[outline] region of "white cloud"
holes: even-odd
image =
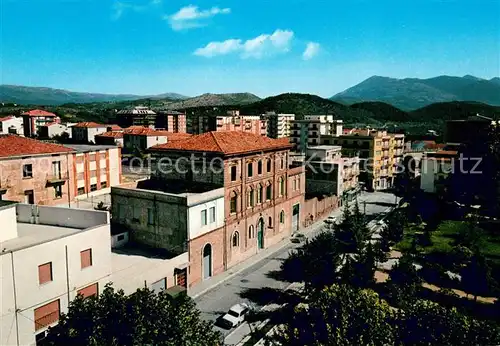
[[[197,49],[194,53],[195,55],[207,57],[213,57],[219,55],[225,55],[233,53],[240,53],[241,58],[260,58],[266,55],[288,52],[294,33],[288,30],[282,30],[278,29],[272,34],[262,34],[254,38],[244,41],[240,39],[231,39],[219,42],[214,41],[209,43],[204,47]]]
[[[151,0],[141,5],[134,4],[127,2],[118,0],[113,3],[113,12],[112,19],[116,20],[120,19],[125,12],[125,11],[140,12],[147,10],[153,6],[161,5],[163,0]]]
[[[304,60],[309,60],[311,59],[319,53],[320,47],[319,43],[313,42],[308,42],[305,50],[304,51],[302,56]]]
[[[164,16],[164,19],[168,20],[173,30],[182,30],[191,28],[200,27],[208,24],[204,20],[215,16],[221,14],[228,14],[231,12],[230,8],[225,8],[213,7],[209,9],[205,10],[199,10],[198,6],[190,5],[180,9],[179,11],[171,15]]]

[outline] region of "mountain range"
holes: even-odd
[[[373,76],[356,85],[337,94],[329,99],[346,104],[350,104],[369,101],[378,101],[387,103],[403,110],[412,110],[426,106],[434,103],[456,101],[474,101],[497,106],[500,105],[500,78],[496,77],[489,80],[469,75],[461,77],[442,76],[426,79],[410,78],[400,79],[377,76]]]
[[[58,105],[70,103],[112,102],[121,101],[135,100],[148,98],[153,99],[164,99],[181,100],[189,97],[182,95],[175,93],[166,93],[155,95],[150,95],[146,96],[142,95],[122,94],[107,94],[97,93],[75,92],[66,90],[43,87],[32,87],[13,85],[0,85],[0,102],[9,103],[15,103],[25,105]]]

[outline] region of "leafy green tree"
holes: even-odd
[[[489,295],[491,289],[496,286],[496,282],[492,276],[491,269],[485,257],[480,254],[475,254],[470,259],[468,263],[464,266],[460,272],[462,285],[467,294],[471,293],[474,297],[474,300],[477,300],[477,296],[482,295]]]
[[[399,303],[404,303],[414,298],[414,297],[422,282],[421,278],[418,274],[417,270],[414,265],[413,259],[410,255],[404,254],[399,260],[397,264],[393,266],[393,267],[389,274],[389,285],[392,297]]]
[[[137,290],[133,295],[126,296],[123,291],[115,291],[109,284],[100,295],[86,298],[79,296],[70,303],[68,314],[62,314],[59,323],[54,327],[50,328],[46,340],[48,345],[89,345],[93,346],[122,345],[158,345],[175,346],[179,345],[208,346],[218,345],[220,340],[220,334],[213,330],[211,324],[200,319],[200,315],[193,302],[188,296],[180,296],[173,298],[164,292],[157,294],[146,288]]]
[[[370,243],[368,243],[365,249],[362,253],[351,255],[347,257],[346,262],[342,268],[341,272],[342,282],[347,283],[356,287],[364,288],[365,287],[370,287],[375,283],[374,276],[376,268],[375,264],[376,256],[374,246]]]
[[[345,207],[342,222],[336,226],[335,235],[339,244],[339,251],[345,255],[349,253],[362,253],[368,240],[370,240],[371,234],[366,225],[365,217],[360,210],[357,200],[352,214],[347,203]]]

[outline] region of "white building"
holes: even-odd
[[[61,312],[67,312],[69,302],[79,293],[85,296],[96,294],[102,291],[106,283],[110,281],[111,267],[111,249],[109,215],[105,212],[31,205],[0,201],[0,221],[1,225],[0,238],[2,251],[0,255],[1,273],[1,292],[2,296],[0,330],[0,345],[31,345],[43,338],[48,327],[57,323]]]
[[[163,130],[157,130],[149,128],[140,127],[140,128],[125,129],[123,133],[123,148],[128,153],[133,153],[137,151],[144,151],[149,148],[156,145],[164,144],[168,142],[185,139],[191,136],[190,134],[180,133],[173,133]]]
[[[21,117],[9,116],[1,118],[0,119],[0,134],[11,134],[24,135],[23,132],[23,118]]]
[[[267,119],[267,136],[271,138],[281,138],[290,137],[291,133],[291,122],[295,120],[295,114],[277,114],[274,112],[268,112],[260,117],[264,118],[262,119]]]
[[[93,122],[82,122],[72,126],[71,129],[72,135],[71,137],[74,142],[79,143],[88,143],[95,144],[95,136],[104,132],[111,131],[117,131],[122,129],[116,125],[100,124]]]
[[[71,127],[75,125],[74,123],[69,123],[63,124],[54,122],[44,125],[39,126],[39,131],[38,136],[41,138],[52,138],[56,136],[60,136],[64,133],[68,133],[68,138],[72,138],[72,134]]]
[[[309,146],[315,146],[321,144],[320,137],[326,135],[338,137],[342,135],[343,131],[343,121],[334,119],[333,115],[306,115],[303,120],[295,120],[291,121],[291,130],[290,139],[291,143],[296,145],[296,150],[305,153],[305,152]]]
[[[446,187],[448,175],[453,174],[455,161],[458,157],[458,151],[438,151],[440,152],[426,153],[421,160],[421,174],[420,187],[424,192],[431,193],[440,193]]]

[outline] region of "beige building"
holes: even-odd
[[[380,190],[390,188],[393,184],[395,175],[398,173],[399,165],[402,164],[404,144],[404,134],[390,134],[385,131],[380,131],[367,129],[353,131],[350,135],[334,136],[322,136],[321,141],[322,145],[338,145],[342,146],[343,154],[347,156],[359,154],[360,162],[360,179],[368,189]]]
[[[295,150],[304,154],[309,146],[316,146],[321,144],[321,138],[324,136],[332,136],[336,137],[342,135],[343,129],[343,121],[334,119],[334,115],[307,115],[301,120],[295,120],[291,121],[291,129],[290,140],[291,144],[295,145]]]
[[[281,138],[290,137],[291,133],[291,122],[295,120],[295,114],[277,114],[274,112],[268,112],[262,115],[260,119],[267,120],[267,136],[271,138]]]

